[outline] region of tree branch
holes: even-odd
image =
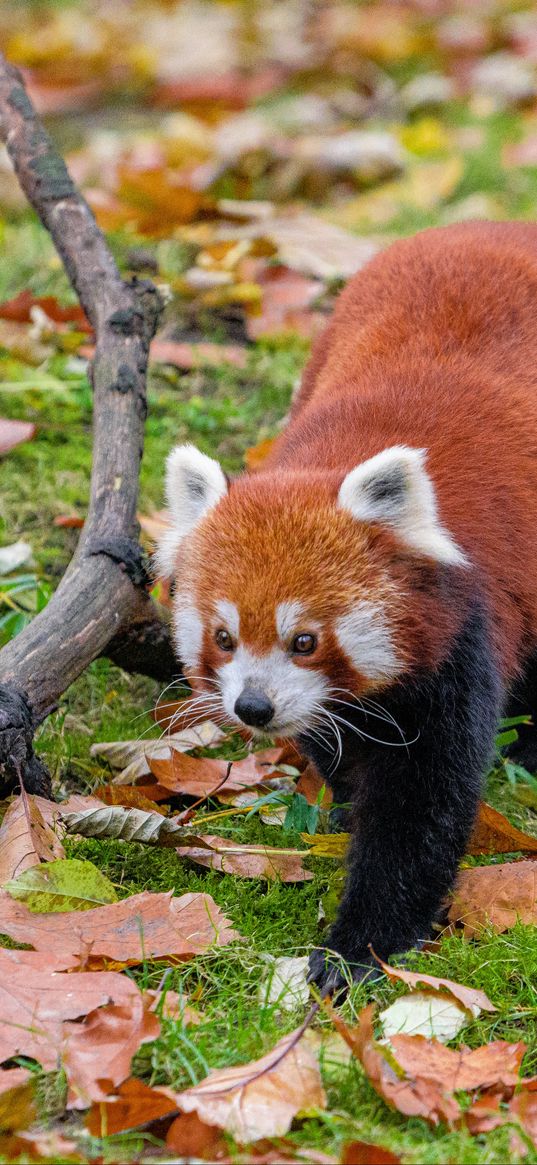
[[[47,785],[42,775],[37,780],[30,735],[73,680],[112,643],[112,655],[162,679],[177,671],[167,630],[148,597],[141,562],[136,515],[139,470],[147,408],[145,387],[149,346],[162,305],[155,287],[148,281],[124,282],[88,205],[73,184],[64,163],[44,129],[27,94],[20,73],[0,56],[0,138],[5,142],[21,186],[51,237],[97,337],[91,378],[94,391],[94,450],[89,511],[74,558],[45,610],[0,652],[0,774],[9,785],[23,777],[28,787]],[[15,748],[14,740],[23,733],[26,747]]]

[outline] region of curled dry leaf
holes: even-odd
[[[392,1004],[381,1012],[379,1016],[384,1036],[389,1039],[398,1034],[422,1035],[428,1038],[435,1038],[446,1044],[470,1021],[471,1013],[452,998],[438,993],[415,991],[398,997]]]
[[[59,973],[58,967],[63,966],[70,970],[73,961],[43,952],[0,950],[0,1057],[2,1061],[21,1055],[34,1058],[48,1071],[57,1067],[59,1049],[64,1048],[70,1029],[65,1026],[67,1021],[76,1020],[94,1010],[113,1005],[125,1008],[133,1013],[142,1006],[142,997],[135,983],[127,977],[116,972],[73,972],[66,974]],[[51,931],[49,922],[49,947],[51,940]]]
[[[260,845],[241,845],[231,840],[211,835],[204,835],[198,839],[204,848],[199,848],[198,844],[177,847],[177,853],[202,866],[244,878],[264,878],[268,880],[280,880],[284,882],[300,882],[313,879],[313,874],[303,868],[300,852],[289,849],[280,849],[267,847]]]
[[[159,1119],[177,1110],[175,1100],[156,1088],[152,1088],[139,1079],[133,1077],[124,1081],[115,1094],[98,1103],[94,1103],[85,1119],[85,1126],[93,1136],[100,1137],[109,1136]]]
[[[177,1094],[177,1105],[184,1112],[195,1112],[205,1123],[223,1128],[244,1145],[268,1137],[283,1135],[288,1131],[295,1116],[302,1111],[326,1107],[326,1099],[316,1058],[306,1043],[296,1036],[301,1032],[300,1028],[282,1039],[267,1055],[247,1065],[214,1071],[198,1085]]]
[[[483,802],[479,806],[478,818],[473,830],[468,847],[468,853],[475,855],[480,854],[511,853],[516,852],[537,853],[537,838],[523,832],[511,824],[506,817],[489,805]]]
[[[150,1009],[148,1000],[137,990],[120,1002],[110,1002],[89,1012],[82,1023],[64,1023],[63,1028],[64,1039],[62,1061],[69,1083],[68,1108],[87,1108],[90,1102],[102,1100],[130,1074],[132,1057],[143,1043],[153,1040],[160,1034],[160,1024],[158,1018]]]
[[[88,837],[106,837],[172,847],[183,841],[187,845],[205,848],[203,839],[195,835],[185,827],[180,825],[172,818],[165,817],[157,810],[145,810],[117,805],[104,806],[100,803],[98,808],[92,808],[76,813],[68,813],[61,817],[68,832]]]
[[[0,894],[0,933],[7,934],[16,941],[29,944],[37,951],[49,951],[52,942],[56,952],[72,966],[73,957],[79,966],[95,969],[113,962],[123,965],[134,965],[148,959],[165,959],[185,961],[215,945],[223,947],[238,937],[230,923],[209,894],[190,893],[174,898],[171,893],[144,892],[118,902],[81,913],[69,912],[53,915],[31,913],[23,903],[13,901],[7,894]]]
[[[64,857],[64,849],[50,823],[54,816],[58,816],[57,807],[43,798],[24,793],[13,801],[6,811],[0,830],[0,886],[43,861],[52,861]]]
[[[515,925],[517,919],[528,925],[537,924],[537,863],[527,860],[494,866],[477,867],[460,871],[453,894],[453,899],[448,916],[450,921],[463,925],[465,937],[472,937],[490,925],[498,934]]]
[[[332,1013],[335,1025],[362,1064],[374,1088],[388,1104],[408,1116],[421,1116],[435,1126],[441,1120],[453,1122],[461,1118],[461,1108],[456,1097],[456,1092],[493,1088],[496,1093],[509,1096],[518,1082],[520,1067],[526,1048],[525,1044],[499,1041],[471,1050],[464,1047],[456,1051],[447,1048],[436,1040],[427,1040],[423,1036],[394,1035],[389,1044],[380,1044],[375,1040],[373,1028],[374,1004],[361,1011],[357,1027],[349,1030],[336,1013]]]
[[[277,1005],[279,1011],[292,1011],[308,1002],[309,990],[307,979],[309,960],[307,956],[297,957],[275,957],[269,954],[264,957],[268,965],[266,977],[259,990],[259,999],[262,1006]]]
[[[393,981],[400,981],[412,988],[423,987],[435,992],[441,992],[449,995],[475,1016],[482,1010],[492,1012],[497,1010],[483,991],[462,985],[450,980],[418,972],[413,972],[397,967],[393,967],[378,959],[379,964],[387,977]]]

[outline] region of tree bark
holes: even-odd
[[[66,168],[36,114],[18,71],[0,56],[0,138],[5,142],[22,188],[52,238],[70,280],[95,331],[96,345],[91,376],[94,393],[94,449],[89,510],[75,555],[46,609],[0,651],[0,777],[7,788],[22,780],[28,789],[48,793],[51,786],[45,769],[31,751],[34,727],[53,709],[62,693],[98,655],[109,653],[120,663],[164,680],[180,668],[175,663],[169,635],[147,593],[147,577],[138,540],[136,514],[138,480],[146,412],[146,379],[149,345],[157,325],[162,302],[154,285],[147,281],[124,282],[87,203],[74,186]]]

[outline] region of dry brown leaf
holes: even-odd
[[[526,1044],[497,1041],[473,1050],[464,1048],[454,1051],[435,1040],[428,1040],[422,1036],[396,1035],[386,1044],[380,1044],[375,1040],[373,1026],[375,1007],[371,1005],[360,1013],[358,1026],[349,1030],[338,1015],[332,1011],[334,1024],[362,1064],[373,1086],[388,1104],[408,1116],[421,1116],[435,1126],[441,1119],[451,1123],[461,1118],[461,1109],[454,1093],[460,1091],[492,1088],[500,1094],[510,1095],[519,1080],[520,1067],[526,1048]]]
[[[0,1070],[0,1095],[15,1088],[31,1079],[31,1072],[26,1068],[12,1068]]]
[[[160,1022],[141,993],[137,990],[119,1002],[110,1002],[89,1012],[82,1023],[64,1023],[63,1028],[64,1039],[62,1061],[69,1083],[68,1108],[87,1108],[90,1102],[102,1100],[130,1074],[132,1058],[143,1043],[156,1039],[160,1032]],[[129,981],[125,975],[116,977]],[[105,973],[99,972],[95,978],[99,978]]]
[[[303,795],[309,804],[317,804],[319,796],[324,786],[324,791],[321,803],[322,808],[329,808],[333,800],[333,796],[331,791],[321,776],[313,763],[309,762],[301,773],[296,785],[296,791]]]
[[[33,796],[24,792],[9,805],[0,828],[0,886],[42,861],[52,861],[66,857],[61,843],[51,826],[50,821],[58,816],[57,807],[43,798]]]
[[[54,296],[35,297],[29,290],[23,290],[15,297],[0,304],[0,318],[23,323],[32,323],[32,309],[38,307],[54,324],[62,324],[71,323],[76,325],[78,331],[92,332],[92,328],[82,308],[78,305],[63,307]]]
[[[227,1143],[220,1129],[209,1125],[202,1121],[195,1111],[182,1114],[172,1122],[166,1136],[166,1147],[184,1160],[205,1160],[215,1162],[224,1156],[228,1158],[228,1150]]]
[[[4,455],[19,444],[32,439],[35,434],[36,427],[33,423],[23,421],[7,419],[0,417],[0,456]]]
[[[343,229],[310,212],[299,211],[261,218],[235,230],[233,238],[252,239],[268,239],[276,248],[280,263],[307,276],[323,280],[348,279],[365,265],[380,249],[380,242],[362,238]],[[220,237],[229,236],[230,232],[224,228],[219,231]]]
[[[497,1127],[505,1121],[507,1115],[499,1110],[503,1098],[501,1093],[495,1093],[489,1091],[473,1099],[472,1103],[464,1114],[464,1123],[472,1135],[477,1135],[488,1132]]]
[[[74,957],[79,966],[97,968],[112,963],[133,965],[148,959],[166,959],[184,961],[204,952],[213,945],[224,946],[238,937],[231,924],[208,893],[188,893],[176,898],[170,893],[143,892],[119,902],[81,913],[76,911],[57,914],[33,914],[23,903],[15,901],[6,894],[0,893],[0,933],[7,934],[16,941],[29,944],[37,951],[47,952],[53,942],[55,951],[71,965]]]
[[[67,1158],[69,1161],[80,1162],[85,1161],[78,1151],[78,1142],[65,1137],[54,1129],[42,1130],[34,1129],[30,1131],[21,1131],[5,1137],[0,1137],[0,1153],[5,1161],[19,1161],[32,1162],[51,1161],[52,1165]]]
[[[150,759],[151,770],[159,784],[168,788],[172,792],[198,797],[208,796],[222,782],[229,768],[229,761],[204,758],[194,758],[186,754],[174,752],[168,760]],[[228,792],[237,791],[261,784],[271,768],[271,764],[258,759],[260,754],[250,754],[241,761],[233,762],[223,788]]]
[[[104,1137],[149,1123],[176,1111],[176,1102],[163,1092],[149,1086],[142,1081],[134,1077],[124,1081],[113,1096],[109,1096],[103,1101],[93,1104],[85,1119],[85,1126],[93,1136]]]
[[[47,1071],[57,1067],[59,1050],[63,1047],[67,1032],[66,1021],[73,1020],[111,1004],[133,1010],[135,1006],[141,1007],[141,994],[132,980],[115,972],[72,972],[62,975],[58,967],[71,968],[73,961],[70,957],[51,956],[44,952],[0,950],[0,1060],[4,1061],[20,1054],[37,1059]],[[49,947],[54,940],[49,920]]]
[[[224,364],[230,364],[238,368],[246,367],[248,357],[246,348],[237,344],[220,344],[208,342],[191,343],[159,340],[153,340],[150,349],[150,361],[154,362],[174,365],[183,369],[191,369],[206,366],[218,366]]]
[[[525,833],[511,824],[505,816],[486,803],[482,802],[479,807],[479,814],[470,839],[467,851],[471,855],[520,852],[537,853],[537,838]]]
[[[115,786],[111,784],[102,786],[95,790],[96,797],[107,806],[121,806],[155,812],[161,815],[165,814],[166,810],[160,809],[155,799],[162,800],[170,797],[169,791],[159,786],[155,783],[154,788],[156,795],[156,799],[150,798],[145,791],[149,786],[144,786],[144,791],[140,786],[130,785]],[[160,796],[158,791],[160,788]]]
[[[450,922],[463,925],[465,937],[472,937],[490,925],[498,934],[515,925],[517,920],[530,925],[537,923],[537,863],[527,860],[499,865],[478,867],[460,871],[453,894],[453,899],[448,915]]]
[[[359,1141],[355,1141],[346,1145],[343,1150],[343,1155],[341,1159],[341,1165],[399,1165],[401,1158],[397,1156],[389,1150],[378,1145]]]
[[[533,1078],[526,1081],[522,1080],[520,1089],[511,1100],[509,1106],[509,1118],[516,1120],[524,1131],[530,1138],[537,1148],[537,1079]]]
[[[172,990],[164,990],[148,989],[143,993],[148,1000],[151,1010],[167,1019],[180,1021],[184,1026],[191,1025],[197,1026],[204,1019],[201,1013],[186,1002],[184,996]]]
[[[394,981],[401,981],[413,988],[425,987],[436,992],[446,993],[463,1005],[464,1008],[475,1014],[482,1010],[492,1012],[497,1010],[487,997],[485,993],[477,989],[464,986],[451,980],[417,972],[407,971],[398,967],[393,967],[378,959],[379,963],[387,977]]]
[[[322,1085],[317,1060],[308,1045],[296,1037],[300,1029],[284,1037],[267,1055],[249,1064],[214,1071],[198,1085],[177,1094],[177,1105],[184,1112],[195,1112],[205,1123],[223,1128],[244,1145],[268,1137],[283,1135],[288,1131],[295,1116],[301,1111],[326,1107],[326,1098]]]
[[[256,340],[265,336],[271,336],[289,332],[296,332],[306,338],[314,338],[322,329],[327,319],[320,314],[312,312],[312,305],[320,296],[324,289],[322,282],[305,276],[282,265],[270,266],[260,260],[248,260],[252,267],[251,280],[262,289],[262,301],[260,310],[248,317],[247,328],[249,339]]]
[[[87,837],[107,837],[149,844],[173,847],[184,841],[185,845],[191,845],[204,849],[203,839],[181,824],[177,818],[169,818],[156,809],[145,810],[119,805],[104,805],[98,801],[98,806],[73,813],[62,813],[62,820],[68,832]]]
[[[185,857],[199,865],[225,873],[245,878],[261,878],[286,882],[300,882],[313,879],[313,873],[304,869],[301,854],[288,849],[279,849],[256,845],[241,845],[232,840],[210,835],[202,835],[199,840],[209,847],[209,850],[188,845],[176,847],[180,857]]]

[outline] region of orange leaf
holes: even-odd
[[[129,1078],[121,1084],[116,1094],[99,1103],[94,1103],[85,1120],[85,1126],[93,1136],[104,1137],[143,1125],[159,1119],[176,1110],[176,1102],[162,1092],[149,1086],[137,1078]]]
[[[448,917],[451,922],[462,924],[466,937],[471,937],[490,925],[498,934],[515,925],[517,919],[528,925],[537,923],[537,864],[531,859],[494,866],[477,867],[459,872]]]
[[[35,950],[48,951],[51,946],[72,965],[73,956],[80,966],[105,967],[108,961],[126,965],[159,958],[185,961],[215,945],[223,947],[238,937],[231,928],[231,924],[207,893],[188,893],[174,899],[170,893],[143,892],[119,902],[83,912],[70,911],[52,914],[34,914],[21,902],[16,902],[6,894],[0,894],[0,933],[7,934],[16,941],[30,944]]]
[[[401,1159],[390,1151],[380,1146],[360,1141],[356,1141],[348,1144],[344,1147],[341,1165],[398,1165]]]
[[[29,290],[23,290],[15,297],[0,304],[0,317],[6,319],[18,322],[32,322],[31,309],[36,306],[40,308],[50,320],[56,323],[76,323],[77,330],[92,332],[92,328],[82,308],[78,305],[66,307],[61,306],[56,298],[52,296],[35,297]]]
[[[537,838],[527,834],[512,825],[508,819],[488,804],[482,802],[479,807],[478,818],[471,836],[467,852],[473,855],[482,854],[509,853],[518,851],[532,853],[537,853]]]
[[[228,1157],[226,1141],[220,1130],[207,1124],[194,1111],[190,1113],[184,1113],[173,1121],[166,1136],[166,1147],[183,1159],[217,1161],[224,1153]]]
[[[206,758],[194,758],[184,753],[178,753],[174,751],[169,760],[149,759],[150,768],[159,783],[173,792],[197,797],[208,796],[225,777],[228,767],[228,762],[223,760],[214,760]],[[260,784],[268,774],[261,766],[255,754],[249,754],[245,759],[233,763],[224,787],[226,791],[237,791]]]
[[[65,1023],[63,1029],[64,1040],[63,1063],[70,1086],[67,1108],[86,1108],[90,1101],[102,1100],[129,1075],[133,1057],[143,1043],[156,1039],[160,1032],[159,1021],[137,988],[129,997],[120,1002],[110,1002],[89,1012],[82,1023]],[[116,976],[128,982],[127,976]],[[95,978],[100,979],[103,973],[98,973]]]
[[[316,804],[323,785],[325,790],[321,803],[323,808],[328,808],[331,804],[333,800],[333,796],[330,790],[312,762],[308,762],[301,774],[297,782],[296,791],[303,795],[309,804]]]
[[[163,810],[138,786],[108,784],[95,790],[95,795],[103,802],[108,805],[120,805],[131,808],[132,807],[155,812],[165,815]],[[171,795],[168,789],[161,789],[163,795],[158,799],[162,800]],[[158,791],[159,785],[155,784],[152,788]],[[145,785],[144,789],[150,787]]]

